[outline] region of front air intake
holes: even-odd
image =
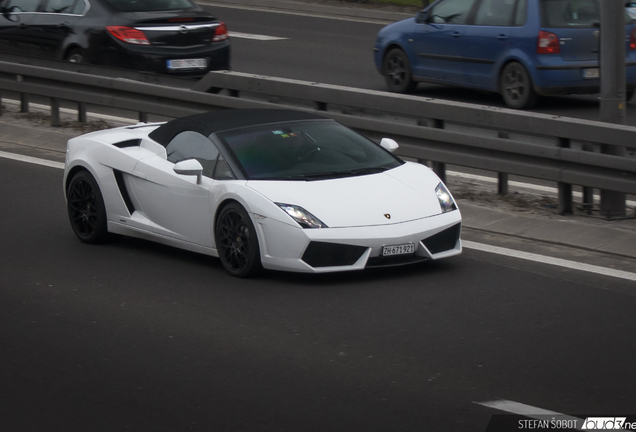
[[[422,241],[431,254],[435,254],[454,249],[460,237],[461,229],[461,223],[457,224],[423,240]]]
[[[357,262],[358,260],[368,248],[362,246],[348,245],[332,243],[311,241],[303,255],[302,260],[309,265],[315,267],[351,266]]]

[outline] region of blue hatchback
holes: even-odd
[[[384,76],[390,91],[405,93],[414,90],[418,81],[472,88],[500,93],[510,108],[530,108],[536,101],[538,95],[589,94],[599,92],[599,40],[600,0],[438,0],[414,17],[388,25],[379,32],[374,50],[374,58],[377,69]],[[630,18],[626,15],[625,44],[627,71],[626,77],[628,98],[632,97],[636,84],[636,28]]]

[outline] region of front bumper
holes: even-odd
[[[342,228],[302,229],[270,219],[256,220],[261,250],[261,260],[264,267],[270,269],[311,273],[320,273],[359,270],[367,268],[410,264],[427,260],[444,258],[460,254],[462,250],[460,237],[461,225],[461,213],[456,210],[447,213],[408,222],[381,226]],[[382,256],[383,246],[403,245],[408,243],[415,245],[415,252],[408,255]]]

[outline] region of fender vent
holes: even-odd
[[[135,210],[134,206],[127,190],[123,176],[122,172],[117,170],[113,170],[117,185],[123,200],[131,216]]]

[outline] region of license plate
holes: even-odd
[[[587,69],[583,69],[583,76],[586,80],[587,79],[599,78],[599,68],[585,68]]]
[[[206,68],[207,64],[206,59],[179,59],[177,60],[167,60],[167,68],[171,70],[178,69],[197,69]]]
[[[411,243],[407,244],[388,246],[383,247],[382,255],[385,256],[401,255],[406,254],[410,254],[415,252],[415,245]]]

